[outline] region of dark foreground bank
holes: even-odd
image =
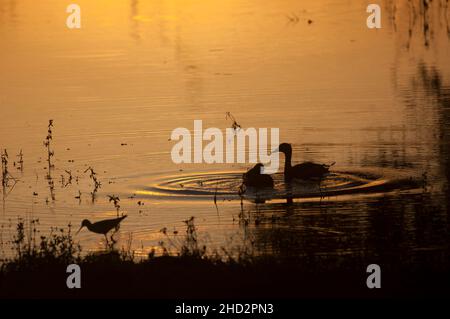
[[[13,243],[15,257],[3,260],[0,269],[0,298],[150,298],[181,299],[192,298],[211,299],[236,298],[259,299],[328,298],[450,298],[450,263],[446,249],[441,251],[425,250],[411,259],[407,254],[389,253],[382,255],[354,254],[319,255],[315,254],[305,254],[293,256],[254,255],[244,251],[235,257],[206,253],[207,249],[198,243],[194,217],[186,221],[186,232],[176,251],[170,251],[163,245],[163,256],[155,256],[154,251],[145,258],[137,260],[132,251],[114,249],[114,243],[103,252],[81,255],[81,247],[73,240],[70,224],[68,231],[61,229],[54,230],[50,236],[37,238],[33,220],[28,224],[29,230],[21,220],[17,225]],[[378,282],[380,288],[369,288],[367,282],[373,273],[367,273],[367,267],[372,264],[379,265]],[[75,271],[67,266],[77,264],[80,288],[69,288],[67,281],[73,284]],[[372,278],[371,283],[377,282]]]
[[[67,264],[61,260],[35,260],[33,264],[23,265],[10,264],[2,269],[0,277],[0,298],[7,298],[128,298],[169,298],[173,299],[196,298],[359,298],[421,298],[450,297],[450,275],[448,271],[419,267],[412,268],[396,267],[382,267],[381,289],[369,289],[366,284],[367,277],[366,268],[361,262],[334,264],[339,261],[323,260],[326,265],[314,264],[301,258],[278,260],[274,258],[266,257],[242,263],[216,261],[189,256],[169,257],[159,257],[137,263],[122,259],[118,253],[112,252],[78,261],[81,271],[81,288],[69,289],[66,284],[67,277],[71,274],[66,273]]]

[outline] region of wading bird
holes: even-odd
[[[331,165],[323,164],[319,164],[311,162],[306,162],[292,166],[291,162],[292,154],[292,148],[291,144],[286,143],[282,143],[274,152],[280,152],[284,153],[285,157],[284,176],[285,181],[289,182],[294,179],[309,180],[321,180],[325,175],[329,173],[330,167],[334,165],[334,161]]]
[[[263,164],[259,163],[257,163],[254,167],[243,174],[243,184],[248,187],[252,187],[259,188],[268,187],[273,188],[274,186],[274,182],[271,176],[266,174],[261,174],[261,169],[263,168]]]
[[[108,242],[107,233],[111,230],[118,227],[121,221],[127,217],[127,215],[124,215],[118,218],[104,220],[93,223],[86,219],[83,220],[80,228],[76,234],[80,232],[83,227],[85,227],[90,231],[95,233],[102,234],[104,235],[107,242]]]

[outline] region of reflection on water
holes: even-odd
[[[274,188],[261,188],[247,187],[242,191],[242,172],[222,172],[204,174],[190,175],[179,174],[172,177],[164,177],[158,180],[153,186],[138,186],[136,193],[142,198],[165,200],[181,199],[186,200],[200,199],[209,200],[216,195],[225,200],[238,200],[242,198],[251,201],[261,201],[295,199],[333,198],[333,200],[338,200],[343,196],[355,198],[362,194],[373,194],[377,196],[400,190],[421,191],[424,182],[423,177],[414,177],[414,171],[384,170],[382,176],[379,168],[366,169],[365,170],[353,171],[334,171],[330,173],[321,181],[307,180],[303,181],[299,180],[292,183],[286,184],[282,173],[273,175],[274,183]]]
[[[141,254],[147,254],[162,239],[161,228],[181,229],[185,220],[194,215],[200,233],[208,234],[208,244],[217,247],[230,245],[229,238],[236,235],[251,239],[258,251],[288,256],[294,254],[353,254],[375,260],[397,261],[438,260],[448,256],[449,218],[450,65],[448,58],[450,31],[448,1],[383,1],[383,29],[371,31],[365,27],[365,4],[355,0],[348,6],[332,0],[300,2],[243,0],[186,2],[181,0],[138,1],[80,0],[83,28],[75,31],[65,28],[65,4],[44,0],[37,11],[33,1],[0,1],[0,35],[4,49],[0,51],[0,148],[9,150],[11,174],[20,181],[3,201],[1,216],[1,254],[9,254],[8,244],[18,217],[39,218],[41,231],[46,232],[52,226],[64,227],[70,222],[77,225],[85,218],[94,221],[116,216],[115,207],[107,200],[107,195],[120,195],[122,212],[129,216],[121,228],[122,242],[132,235],[134,248]],[[293,143],[294,161],[336,162],[333,172],[321,186],[309,184],[295,185],[295,202],[288,206],[283,200],[286,196],[281,174],[275,175],[276,187],[271,194],[248,192],[242,206],[236,192],[246,165],[174,165],[170,159],[170,132],[177,127],[191,127],[194,119],[202,119],[206,126],[224,129],[230,124],[224,117],[230,111],[243,127],[280,127],[281,141]],[[54,189],[49,189],[44,141],[48,119],[53,119]],[[85,232],[78,237],[85,250],[97,250],[104,246],[98,236]],[[96,191],[87,167],[94,167],[101,185]],[[24,156],[24,171],[19,170],[13,164],[22,148]],[[69,170],[74,180],[68,185]],[[286,17],[297,17],[294,24]],[[246,223],[238,222],[245,215]]]
[[[251,213],[257,215],[260,220],[257,227],[252,231],[260,250],[270,249],[283,256],[305,255],[351,254],[378,261],[382,264],[392,264],[403,265],[419,261],[430,263],[434,260],[442,262],[448,261],[448,239],[447,216],[446,212],[430,205],[432,201],[430,197],[419,195],[410,195],[406,196],[370,198],[363,201],[338,203],[330,202],[302,204],[293,208],[281,205],[261,205]],[[434,266],[439,267],[439,263]]]

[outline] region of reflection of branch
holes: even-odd
[[[68,187],[67,186],[72,184],[72,178],[73,180],[72,172],[67,170],[64,171],[69,175],[68,178],[67,183],[65,180],[65,176],[63,175],[61,175],[61,182],[62,188]]]
[[[217,197],[218,185],[218,181],[215,189],[214,197],[213,201],[214,199],[214,204],[216,208],[217,214],[219,214],[219,212],[217,204]]]
[[[18,181],[18,179],[17,179],[11,175],[8,169],[9,157],[8,153],[6,149],[4,149],[1,154],[1,158],[2,180],[2,190],[3,198],[6,198],[11,192],[14,188]],[[9,183],[11,179],[14,183],[11,187],[9,184]]]
[[[441,31],[446,32],[448,37],[450,38],[449,12],[449,1],[447,0],[442,1],[422,0],[411,0],[403,7],[407,12],[403,15],[397,15],[400,9],[400,7],[394,3],[392,6],[387,6],[388,13],[396,18],[393,24],[393,31],[403,30],[401,26],[404,26],[407,33],[405,47],[409,50],[413,40],[416,38],[421,41],[426,48],[428,47],[436,41],[435,36]],[[404,25],[402,22],[402,16],[406,19]],[[397,24],[397,19],[400,22]]]
[[[4,197],[6,197],[11,193],[18,181],[18,180],[14,178],[10,178],[14,181],[14,183],[11,187],[10,185],[10,188],[8,192],[4,194]]]
[[[447,30],[447,34],[450,39],[450,26],[448,16],[449,6],[448,8],[449,1],[446,1],[445,6],[445,11],[444,9],[445,15],[445,19]]]
[[[241,210],[243,210],[243,202],[245,191],[246,193],[246,188],[244,183],[243,181],[239,187],[238,192],[238,194],[240,198],[240,202]]]

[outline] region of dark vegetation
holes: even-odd
[[[131,248],[111,249],[98,253],[81,254],[81,248],[72,237],[71,225],[66,229],[53,229],[48,237],[38,237],[38,219],[26,223],[19,219],[13,241],[15,257],[3,261],[0,271],[0,298],[26,297],[33,298],[51,297],[56,298],[80,297],[165,298],[300,298],[347,298],[389,298],[450,296],[450,275],[448,271],[448,262],[422,267],[399,263],[382,266],[382,288],[370,290],[365,286],[368,274],[364,271],[369,263],[363,256],[321,256],[305,255],[292,257],[254,256],[243,250],[236,256],[226,253],[206,254],[207,248],[199,244],[193,218],[186,221],[186,231],[182,238],[174,239],[164,228],[160,231],[166,234],[171,250],[161,242],[163,254],[157,257],[153,250],[147,257],[137,261]],[[81,268],[81,289],[70,289],[66,287],[67,265],[77,263]]]

